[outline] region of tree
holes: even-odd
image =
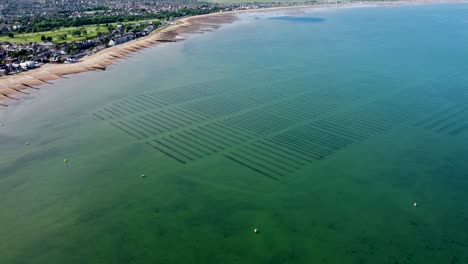
[[[9,38],[14,38],[14,34],[10,32],[8,35]]]
[[[53,38],[50,36],[49,36],[45,39],[49,42],[52,42]]]
[[[81,31],[79,30],[74,30],[71,32],[72,36],[80,36],[81,35]]]
[[[66,47],[68,55],[69,54],[71,54],[76,52],[77,50],[76,45],[72,44],[71,44]]]
[[[43,34],[41,37],[41,41],[43,41],[43,43],[46,39],[46,38]]]

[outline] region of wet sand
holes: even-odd
[[[183,18],[178,20],[173,24],[158,30],[148,36],[113,47],[104,49],[92,55],[84,57],[77,63],[71,64],[46,64],[39,68],[18,74],[0,78],[0,107],[6,107],[13,102],[19,100],[21,94],[28,94],[28,90],[35,89],[40,89],[38,86],[60,78],[66,78],[66,75],[96,70],[106,70],[107,67],[119,61],[124,59],[133,53],[149,47],[163,43],[180,41],[183,40],[183,34],[192,33],[201,33],[214,30],[218,28],[223,24],[229,23],[235,20],[235,16],[231,13],[216,13],[212,14]]]
[[[169,42],[174,42],[183,40],[183,35],[189,33],[201,33],[214,30],[224,24],[233,22],[236,18],[235,13],[256,12],[265,12],[277,10],[308,8],[316,8],[339,7],[396,5],[442,3],[468,2],[464,0],[450,0],[446,1],[430,0],[417,0],[413,1],[371,2],[336,4],[322,4],[280,7],[235,11],[220,13],[215,13],[190,17],[182,18],[174,22],[174,24],[158,30],[147,36],[117,46],[104,49],[92,55],[82,58],[78,63],[70,64],[46,64],[39,68],[18,74],[0,78],[0,107],[6,107],[13,102],[18,101],[22,94],[28,94],[28,90],[35,89],[40,89],[38,86],[60,78],[66,78],[66,75],[96,70],[104,70],[109,66],[119,61],[124,59],[133,53],[151,46]]]

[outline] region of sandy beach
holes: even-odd
[[[224,24],[233,22],[236,18],[235,13],[256,12],[265,12],[277,10],[309,8],[368,6],[398,5],[440,3],[467,2],[463,0],[444,1],[432,0],[416,0],[414,1],[374,2],[335,4],[324,4],[293,6],[234,11],[221,13],[215,13],[184,18],[174,21],[174,24],[158,30],[147,36],[113,47],[104,49],[94,54],[82,58],[78,63],[70,64],[46,64],[39,68],[18,74],[0,78],[0,107],[6,107],[14,101],[20,100],[22,94],[28,94],[28,90],[37,89],[41,85],[60,78],[66,78],[66,75],[96,70],[104,70],[112,64],[124,59],[131,54],[145,48],[163,43],[179,41],[183,40],[183,35],[189,33],[201,33],[214,30]]]
[[[158,30],[148,36],[113,47],[104,49],[94,54],[82,58],[78,63],[70,64],[46,64],[39,68],[21,73],[0,78],[0,107],[6,107],[14,101],[20,100],[22,94],[28,94],[28,90],[35,89],[40,89],[38,86],[60,78],[66,78],[66,75],[74,74],[96,70],[105,70],[108,66],[121,60],[133,53],[151,46],[169,42],[174,42],[183,40],[182,35],[188,33],[202,33],[208,31],[214,30],[223,24],[233,22],[235,18],[234,14],[224,13],[210,14],[184,18],[175,21],[174,24]]]

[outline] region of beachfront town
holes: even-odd
[[[195,2],[176,2],[148,1],[100,0],[82,1],[66,0],[60,1],[38,0],[2,0],[0,4],[0,76],[15,74],[35,68],[47,63],[73,63],[78,61],[81,57],[95,53],[105,48],[121,44],[147,35],[157,29],[171,24],[174,19],[188,15],[208,13],[218,11],[219,6],[211,4],[199,4]]]
[[[299,5],[295,3],[234,4],[223,4],[193,1],[165,1],[143,0],[90,0],[86,1],[64,0],[60,1],[42,0],[1,0],[0,5],[0,76],[16,74],[36,68],[46,63],[74,63],[84,56],[93,54],[103,49],[121,44],[145,36],[158,29],[173,24],[176,19],[189,16],[209,13],[283,6]]]
[[[167,21],[162,23],[148,22],[143,22],[132,25],[130,28],[135,30],[131,30],[123,24],[118,24],[108,33],[97,34],[98,36],[81,41],[67,42],[60,44],[45,40],[40,42],[20,43],[16,43],[4,42],[0,44],[0,76],[10,75],[15,74],[39,67],[46,63],[76,63],[82,56],[90,55],[108,47],[114,46],[148,35],[158,27],[167,25],[172,23]]]

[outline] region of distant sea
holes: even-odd
[[[430,4],[424,5],[307,9],[239,14],[238,20],[213,32],[189,35],[185,41],[165,44],[146,49],[104,71],[83,73],[42,86],[9,108],[0,108],[0,193],[0,263],[323,263],[422,263],[468,263],[468,4]]]

